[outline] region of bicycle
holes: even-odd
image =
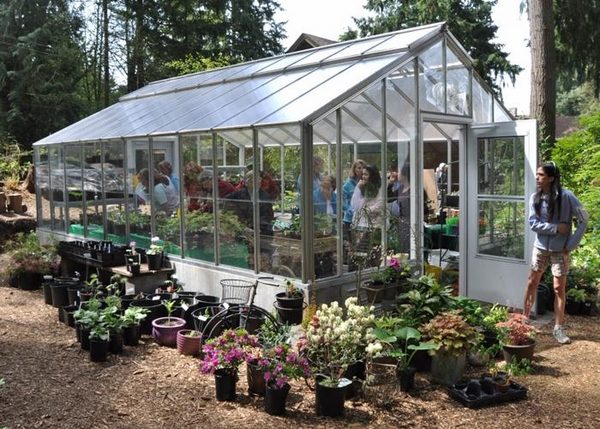
[[[236,329],[240,328],[245,329],[250,333],[255,333],[267,320],[276,327],[280,327],[281,323],[270,313],[266,310],[254,304],[254,301],[259,283],[262,283],[271,286],[279,287],[279,284],[266,282],[265,280],[274,278],[269,276],[259,277],[249,286],[250,282],[238,281],[240,284],[238,287],[250,287],[250,291],[249,300],[245,303],[239,303],[239,297],[232,298],[234,303],[224,302],[219,303],[224,308],[205,322],[202,332],[203,341],[217,337],[223,333],[226,329]],[[227,299],[228,295],[225,289],[227,286],[223,284],[224,280],[222,284],[224,288],[223,298]]]

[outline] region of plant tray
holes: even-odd
[[[464,383],[459,386],[458,383],[448,388],[448,392],[449,396],[467,407],[473,409],[521,400],[527,398],[527,388],[515,382],[511,381],[508,390],[505,392],[495,392],[491,394],[488,394],[482,391],[480,392],[479,396],[473,395],[466,395],[467,387],[463,387]],[[480,381],[477,379],[473,379],[469,381]],[[463,388],[457,388],[457,386],[461,387]]]

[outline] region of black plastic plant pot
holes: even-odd
[[[273,415],[284,415],[286,410],[286,402],[288,393],[290,389],[290,385],[286,383],[281,389],[274,388],[267,386],[265,396],[265,410],[268,414]]]
[[[108,357],[109,345],[109,341],[93,339],[89,341],[90,360],[93,362],[102,362],[106,361]]]
[[[273,304],[276,309],[279,321],[284,324],[293,325],[298,325],[302,323],[303,316],[303,312],[306,305],[304,302],[301,302],[302,305],[299,307],[281,307],[278,300]]]
[[[140,325],[134,325],[132,326],[124,327],[122,336],[123,340],[123,344],[127,346],[138,346],[141,333]]]
[[[44,278],[42,284],[44,296],[44,300],[45,304],[49,305],[53,305],[52,300],[51,285],[53,280],[51,276],[44,276]]]
[[[220,369],[222,370],[216,370],[214,374],[215,381],[216,397],[217,401],[234,401],[236,397],[236,393],[237,373]]]
[[[568,314],[573,315],[579,315],[581,312],[581,305],[582,303],[567,298],[565,306],[565,310]]]
[[[78,306],[74,305],[69,305],[71,306],[66,306],[62,308],[63,316],[63,323],[64,323],[69,326],[74,328],[75,326],[74,314],[75,312],[78,308]]]
[[[135,300],[129,305],[135,307],[140,307],[149,310],[149,314],[147,316],[140,325],[141,335],[152,335],[152,321],[160,317],[164,317],[167,315],[166,310],[163,304],[158,300],[154,300],[143,299],[139,300]]]
[[[276,294],[276,299],[279,307],[285,309],[289,308],[291,309],[298,308],[302,309],[304,302],[304,297],[287,297],[285,292],[281,292]]]
[[[415,367],[409,367],[399,371],[398,376],[399,381],[401,390],[405,392],[409,392],[413,390],[415,386],[415,375],[417,371]]]
[[[117,331],[111,331],[110,336],[109,345],[109,349],[110,353],[115,354],[123,354],[124,339],[122,330]]]
[[[25,290],[36,290],[40,288],[42,280],[42,273],[26,271],[19,274],[18,279],[18,285],[20,289]]]
[[[152,271],[156,271],[161,269],[163,264],[163,253],[160,253],[156,254],[146,254],[147,262],[148,266],[148,270]]]
[[[337,386],[329,386],[322,384],[322,381],[317,380],[315,393],[316,397],[315,405],[316,407],[316,414],[319,416],[334,417],[343,417],[345,413],[345,409],[344,405],[347,388],[352,383],[348,380],[344,380],[344,383],[340,382]]]

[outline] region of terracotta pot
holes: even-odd
[[[180,354],[192,356],[197,356],[200,352],[201,336],[189,336],[188,334],[198,331],[190,330],[181,330],[177,332],[177,337],[176,342],[177,346],[177,350]]]

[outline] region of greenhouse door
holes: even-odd
[[[531,256],[533,235],[528,226],[527,217],[529,195],[535,191],[535,174],[537,159],[536,120],[520,121],[470,126],[468,138],[467,163],[467,272],[465,289],[466,295],[478,300],[521,308]]]

